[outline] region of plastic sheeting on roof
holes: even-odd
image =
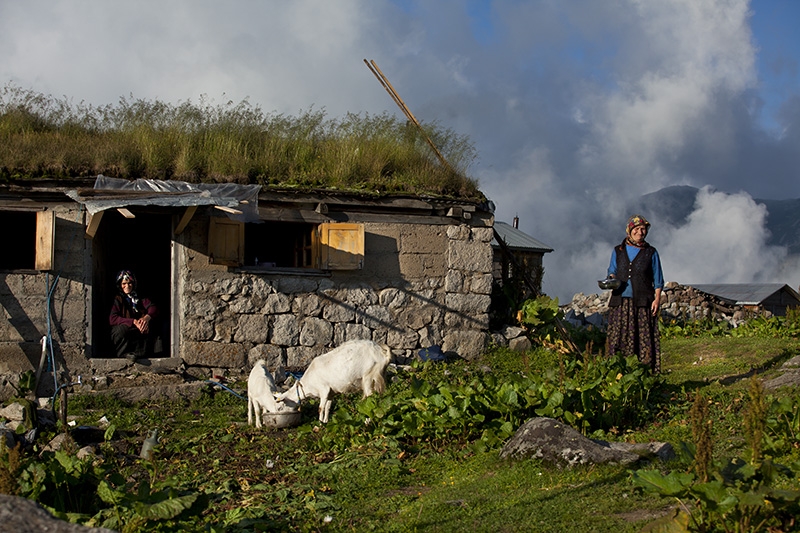
[[[77,202],[84,204],[90,215],[101,211],[135,205],[162,206],[188,206],[215,205],[240,210],[242,214],[225,213],[231,218],[247,222],[259,221],[258,206],[258,196],[261,185],[244,185],[228,183],[218,184],[195,184],[181,181],[141,179],[131,181],[99,175],[94,183],[94,190],[138,193],[130,196],[123,195],[83,197],[75,189],[65,192],[69,197]]]

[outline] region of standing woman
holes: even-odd
[[[157,317],[158,311],[155,305],[147,298],[140,298],[137,293],[136,278],[130,270],[121,270],[116,277],[116,286],[119,292],[115,297],[109,317],[109,322],[111,326],[111,337],[117,357],[124,357],[132,361],[146,356],[152,350],[155,333],[155,324],[151,326],[151,321]]]
[[[607,333],[606,353],[610,355],[620,353],[626,356],[636,355],[641,362],[649,366],[653,372],[658,373],[661,369],[658,323],[660,302],[664,281],[659,255],[655,248],[649,245],[645,240],[651,224],[641,215],[632,215],[627,222],[625,240],[613,250],[608,271],[609,277],[619,279],[622,283],[618,288],[613,290],[610,298]]]

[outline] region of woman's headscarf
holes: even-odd
[[[647,243],[643,240],[641,244],[637,244],[631,237],[633,229],[639,226],[643,226],[645,229],[645,238],[649,231],[650,223],[642,216],[637,214],[630,217],[626,225],[626,244],[639,247],[643,246]]]
[[[136,279],[133,273],[129,270],[121,270],[116,277],[116,283],[119,293],[128,300],[131,306],[135,312],[138,312],[137,306],[139,301],[136,291],[137,285]],[[121,283],[126,280],[131,281],[133,286],[131,291],[128,295],[122,290]]]

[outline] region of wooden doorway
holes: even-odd
[[[158,328],[160,340],[152,357],[170,357],[171,293],[171,274],[172,214],[150,208],[132,206],[128,208],[135,218],[127,218],[114,209],[106,210],[93,240],[92,253],[93,271],[92,310],[92,332],[91,349],[92,357],[106,358],[115,356],[110,339],[110,328],[108,320],[112,303],[116,293],[115,279],[118,272],[123,269],[131,270],[137,278],[137,291],[140,297],[150,298],[159,310]]]

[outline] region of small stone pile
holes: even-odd
[[[661,316],[666,320],[676,319],[685,320],[693,320],[709,317],[717,321],[727,321],[734,327],[744,321],[748,314],[752,314],[754,310],[748,310],[729,301],[700,291],[688,285],[682,285],[673,281],[665,284],[661,300]],[[602,294],[596,294],[586,295],[582,293],[575,294],[571,302],[560,307],[565,314],[565,321],[577,326],[585,326],[591,324],[597,326],[604,326],[607,314],[611,291],[606,291]]]
[[[525,330],[516,326],[507,325],[500,330],[492,333],[490,338],[495,345],[506,347],[515,352],[524,352],[532,348],[532,344],[530,340],[527,336]]]

